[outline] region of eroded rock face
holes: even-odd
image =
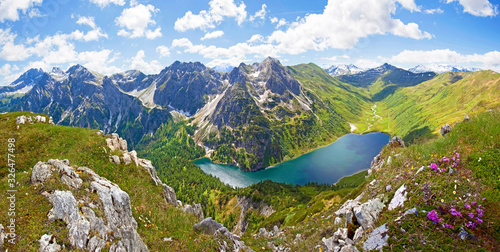
[[[112,133],[111,136],[111,138],[107,138],[106,141],[106,142],[108,146],[112,152],[116,150],[127,151],[127,142],[122,137],[121,139],[117,133]]]
[[[207,217],[199,223],[195,224],[193,227],[195,231],[199,232],[203,232],[209,235],[213,235],[218,238],[221,238],[230,242],[228,245],[226,241],[220,242],[219,240],[219,246],[220,251],[253,251],[246,246],[243,241],[241,241],[240,237],[232,233],[225,227],[221,224],[217,222],[210,217]]]
[[[25,124],[26,120],[26,116],[22,115],[24,116],[20,116],[16,118],[16,124]]]
[[[109,156],[110,162],[117,164],[122,164],[121,160],[122,160],[125,165],[134,164],[143,168],[146,169],[157,186],[163,186],[164,197],[166,202],[176,207],[180,205],[177,200],[176,195],[174,189],[162,182],[158,176],[155,168],[150,160],[142,159],[137,157],[137,153],[135,150],[128,152],[127,147],[127,143],[125,139],[120,138],[117,133],[112,133],[110,138],[106,139],[107,144],[111,151],[118,150],[122,151],[122,155],[121,159],[117,155]],[[201,214],[201,219],[203,219],[203,214]],[[199,217],[200,216],[198,213],[197,217]]]
[[[374,250],[382,250],[383,246],[387,246],[387,241],[388,237],[387,232],[389,231],[386,224],[383,224],[383,225],[379,227],[372,231],[372,232],[368,238],[363,245],[363,250],[367,251]]]
[[[176,195],[174,189],[170,187],[163,183],[161,183],[163,189],[165,201],[169,204],[174,205],[172,206],[177,206],[178,202],[177,201]],[[200,208],[201,210],[201,206],[200,204]],[[202,217],[201,219],[203,219]],[[203,214],[202,215],[203,217]]]
[[[385,206],[378,197],[377,199],[372,199],[365,203],[361,204],[361,205],[354,208],[353,207],[353,211],[356,217],[359,224],[365,229],[367,229],[372,228],[375,222],[378,218],[379,213],[380,213]]]
[[[80,167],[76,170],[87,175],[91,178],[90,188],[82,188],[92,193],[96,193],[98,197],[98,202],[86,202],[93,197],[85,197],[77,202],[72,191],[61,191],[57,190],[53,193],[48,195],[49,199],[52,203],[53,207],[49,212],[49,221],[60,219],[66,223],[69,230],[68,237],[72,249],[76,249],[92,251],[99,251],[106,246],[107,241],[111,244],[110,251],[132,251],[136,252],[149,251],[137,232],[137,223],[133,217],[130,203],[130,199],[127,193],[123,191],[115,184],[106,179],[101,177],[87,167]],[[51,167],[60,171],[61,177],[61,181],[69,186],[69,189],[76,189],[82,186],[81,180],[78,176],[73,167],[69,166],[69,161],[51,160],[45,164],[40,162],[35,166],[37,171],[36,174],[48,174],[41,172]],[[46,250],[57,246],[46,241],[51,241],[45,236],[41,238],[41,243],[40,251],[58,251],[56,250]],[[86,206],[98,207],[103,216],[97,216],[92,208]],[[46,175],[42,176],[37,175],[35,181],[42,177],[46,179],[50,177]],[[78,187],[73,186],[78,178],[80,182]]]
[[[224,227],[223,226],[223,225],[219,223],[212,219],[212,217],[207,217],[207,218],[201,221],[201,222],[194,225],[194,230],[198,232],[203,232],[210,235],[214,235],[217,230]]]
[[[276,211],[271,206],[267,204],[263,201],[257,202],[252,201],[251,197],[241,196],[237,197],[237,205],[240,206],[241,211],[240,212],[240,217],[237,223],[236,227],[233,231],[238,234],[243,234],[246,230],[249,224],[249,220],[244,217],[250,211],[256,211],[263,216],[268,217]]]
[[[186,204],[183,209],[183,211],[190,213],[191,213],[197,217],[200,221],[204,219],[204,213],[203,215],[201,204],[192,203],[194,204],[192,205]]]
[[[388,209],[388,210],[392,210],[397,208],[398,207],[403,206],[405,201],[407,200],[406,196],[407,194],[405,184],[403,184],[396,192],[393,198],[389,204]]]
[[[44,234],[39,241],[40,246],[39,251],[40,252],[54,252],[61,251],[61,246],[56,243],[55,238],[53,235],[50,235]]]
[[[377,156],[373,158],[372,163],[371,161],[370,169],[369,173],[375,172],[379,170],[383,165],[384,164],[384,160],[382,159],[381,154],[378,154]]]
[[[39,161],[33,168],[33,170],[31,178],[31,183],[33,184],[46,182],[45,181],[52,176],[52,166],[43,162]]]
[[[451,132],[451,126],[449,124],[445,124],[445,125],[441,127],[440,132],[442,136],[446,135],[447,133]]]

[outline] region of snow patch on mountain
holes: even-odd
[[[470,67],[468,68],[464,67],[447,65],[441,64],[429,64],[427,65],[418,65],[414,67],[409,69],[408,71],[415,73],[434,72],[439,74],[447,72],[473,72],[481,70],[482,69]]]
[[[332,76],[346,75],[351,74],[355,74],[364,71],[364,69],[358,67],[352,64],[340,64],[338,65],[324,66],[325,71],[331,75]]]

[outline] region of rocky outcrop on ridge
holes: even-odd
[[[174,189],[170,187],[161,181],[158,176],[155,168],[152,164],[150,160],[138,158],[135,150],[128,152],[127,145],[127,141],[119,136],[117,133],[112,133],[106,140],[107,145],[111,152],[118,150],[123,154],[120,157],[116,155],[110,156],[109,157],[110,162],[118,164],[124,163],[123,164],[127,165],[132,163],[145,169],[146,169],[157,186],[162,186],[163,188],[165,201],[170,204],[177,207],[178,203]]]
[[[52,118],[53,117],[49,117],[47,121],[47,117],[38,115],[31,117],[33,116],[29,116],[21,115],[23,116],[18,116],[16,119],[17,128],[19,129],[19,125],[29,124],[40,123],[48,123],[53,125],[54,124]]]
[[[194,230],[198,232],[203,232],[209,235],[213,235],[213,236],[218,238],[219,247],[220,251],[254,251],[247,247],[240,237],[232,233],[225,227],[221,224],[217,222],[210,217],[208,217],[200,222],[193,226]]]
[[[33,168],[31,179],[31,184],[42,184],[57,174],[59,178],[55,178],[68,186],[68,190],[56,190],[50,193],[46,191],[45,195],[54,207],[48,212],[48,222],[62,220],[68,226],[68,237],[72,249],[78,249],[92,251],[99,251],[110,244],[109,251],[149,251],[137,232],[137,223],[132,214],[129,195],[112,182],[98,175],[92,170],[86,167],[73,168],[67,160],[52,159],[47,162],[38,162]],[[46,234],[40,238],[40,251],[58,251],[60,247],[53,238],[53,234]],[[83,190],[91,194],[82,196],[74,193]],[[90,195],[96,193],[96,198]],[[84,174],[85,180],[81,179]]]
[[[275,211],[272,206],[269,205],[262,201],[260,202],[253,202],[250,197],[242,196],[237,197],[237,204],[241,209],[240,213],[240,217],[238,221],[234,230],[233,231],[238,234],[243,234],[246,230],[250,221],[244,217],[250,211],[258,212],[261,215],[265,216],[266,218],[275,213]]]
[[[128,152],[127,147],[127,141],[119,136],[118,134],[113,133],[106,140],[107,145],[111,152],[116,150],[120,150],[122,154],[120,157],[116,155],[110,156],[110,162],[116,163],[118,164],[123,163],[127,165],[132,163],[139,167],[139,166],[147,170],[152,179],[157,186],[162,186],[163,188],[164,198],[167,204],[169,204],[175,207],[180,207],[185,212],[190,213],[196,216],[199,220],[203,220],[204,218],[203,210],[201,204],[194,203],[194,201],[192,205],[187,204],[183,205],[181,201],[177,200],[176,194],[174,189],[162,182],[158,176],[156,170],[151,161],[146,159],[138,158],[135,150]]]

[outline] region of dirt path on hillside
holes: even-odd
[[[367,122],[368,126],[367,130],[364,132],[363,133],[369,132],[371,128],[373,125],[374,124],[370,123],[373,122],[376,120],[377,120],[376,122],[379,122],[384,119],[380,116],[376,114],[376,107],[378,107],[374,104],[371,108],[371,109],[373,112],[373,117],[369,118],[367,118]],[[370,122],[370,118],[371,120],[371,122]]]

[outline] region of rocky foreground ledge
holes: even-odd
[[[86,167],[73,168],[67,160],[52,159],[47,162],[38,162],[33,168],[31,179],[32,184],[42,184],[53,177],[68,186],[68,190],[56,190],[51,193],[44,193],[54,207],[48,212],[48,222],[59,220],[65,221],[69,230],[68,236],[72,249],[80,249],[90,251],[101,251],[107,244],[111,244],[109,251],[132,251],[136,252],[149,251],[137,232],[137,223],[132,214],[129,195],[112,182],[98,175],[93,171]],[[44,234],[40,240],[40,251],[58,251],[64,249],[54,241],[54,234]],[[75,197],[77,190],[88,192],[82,196]]]

